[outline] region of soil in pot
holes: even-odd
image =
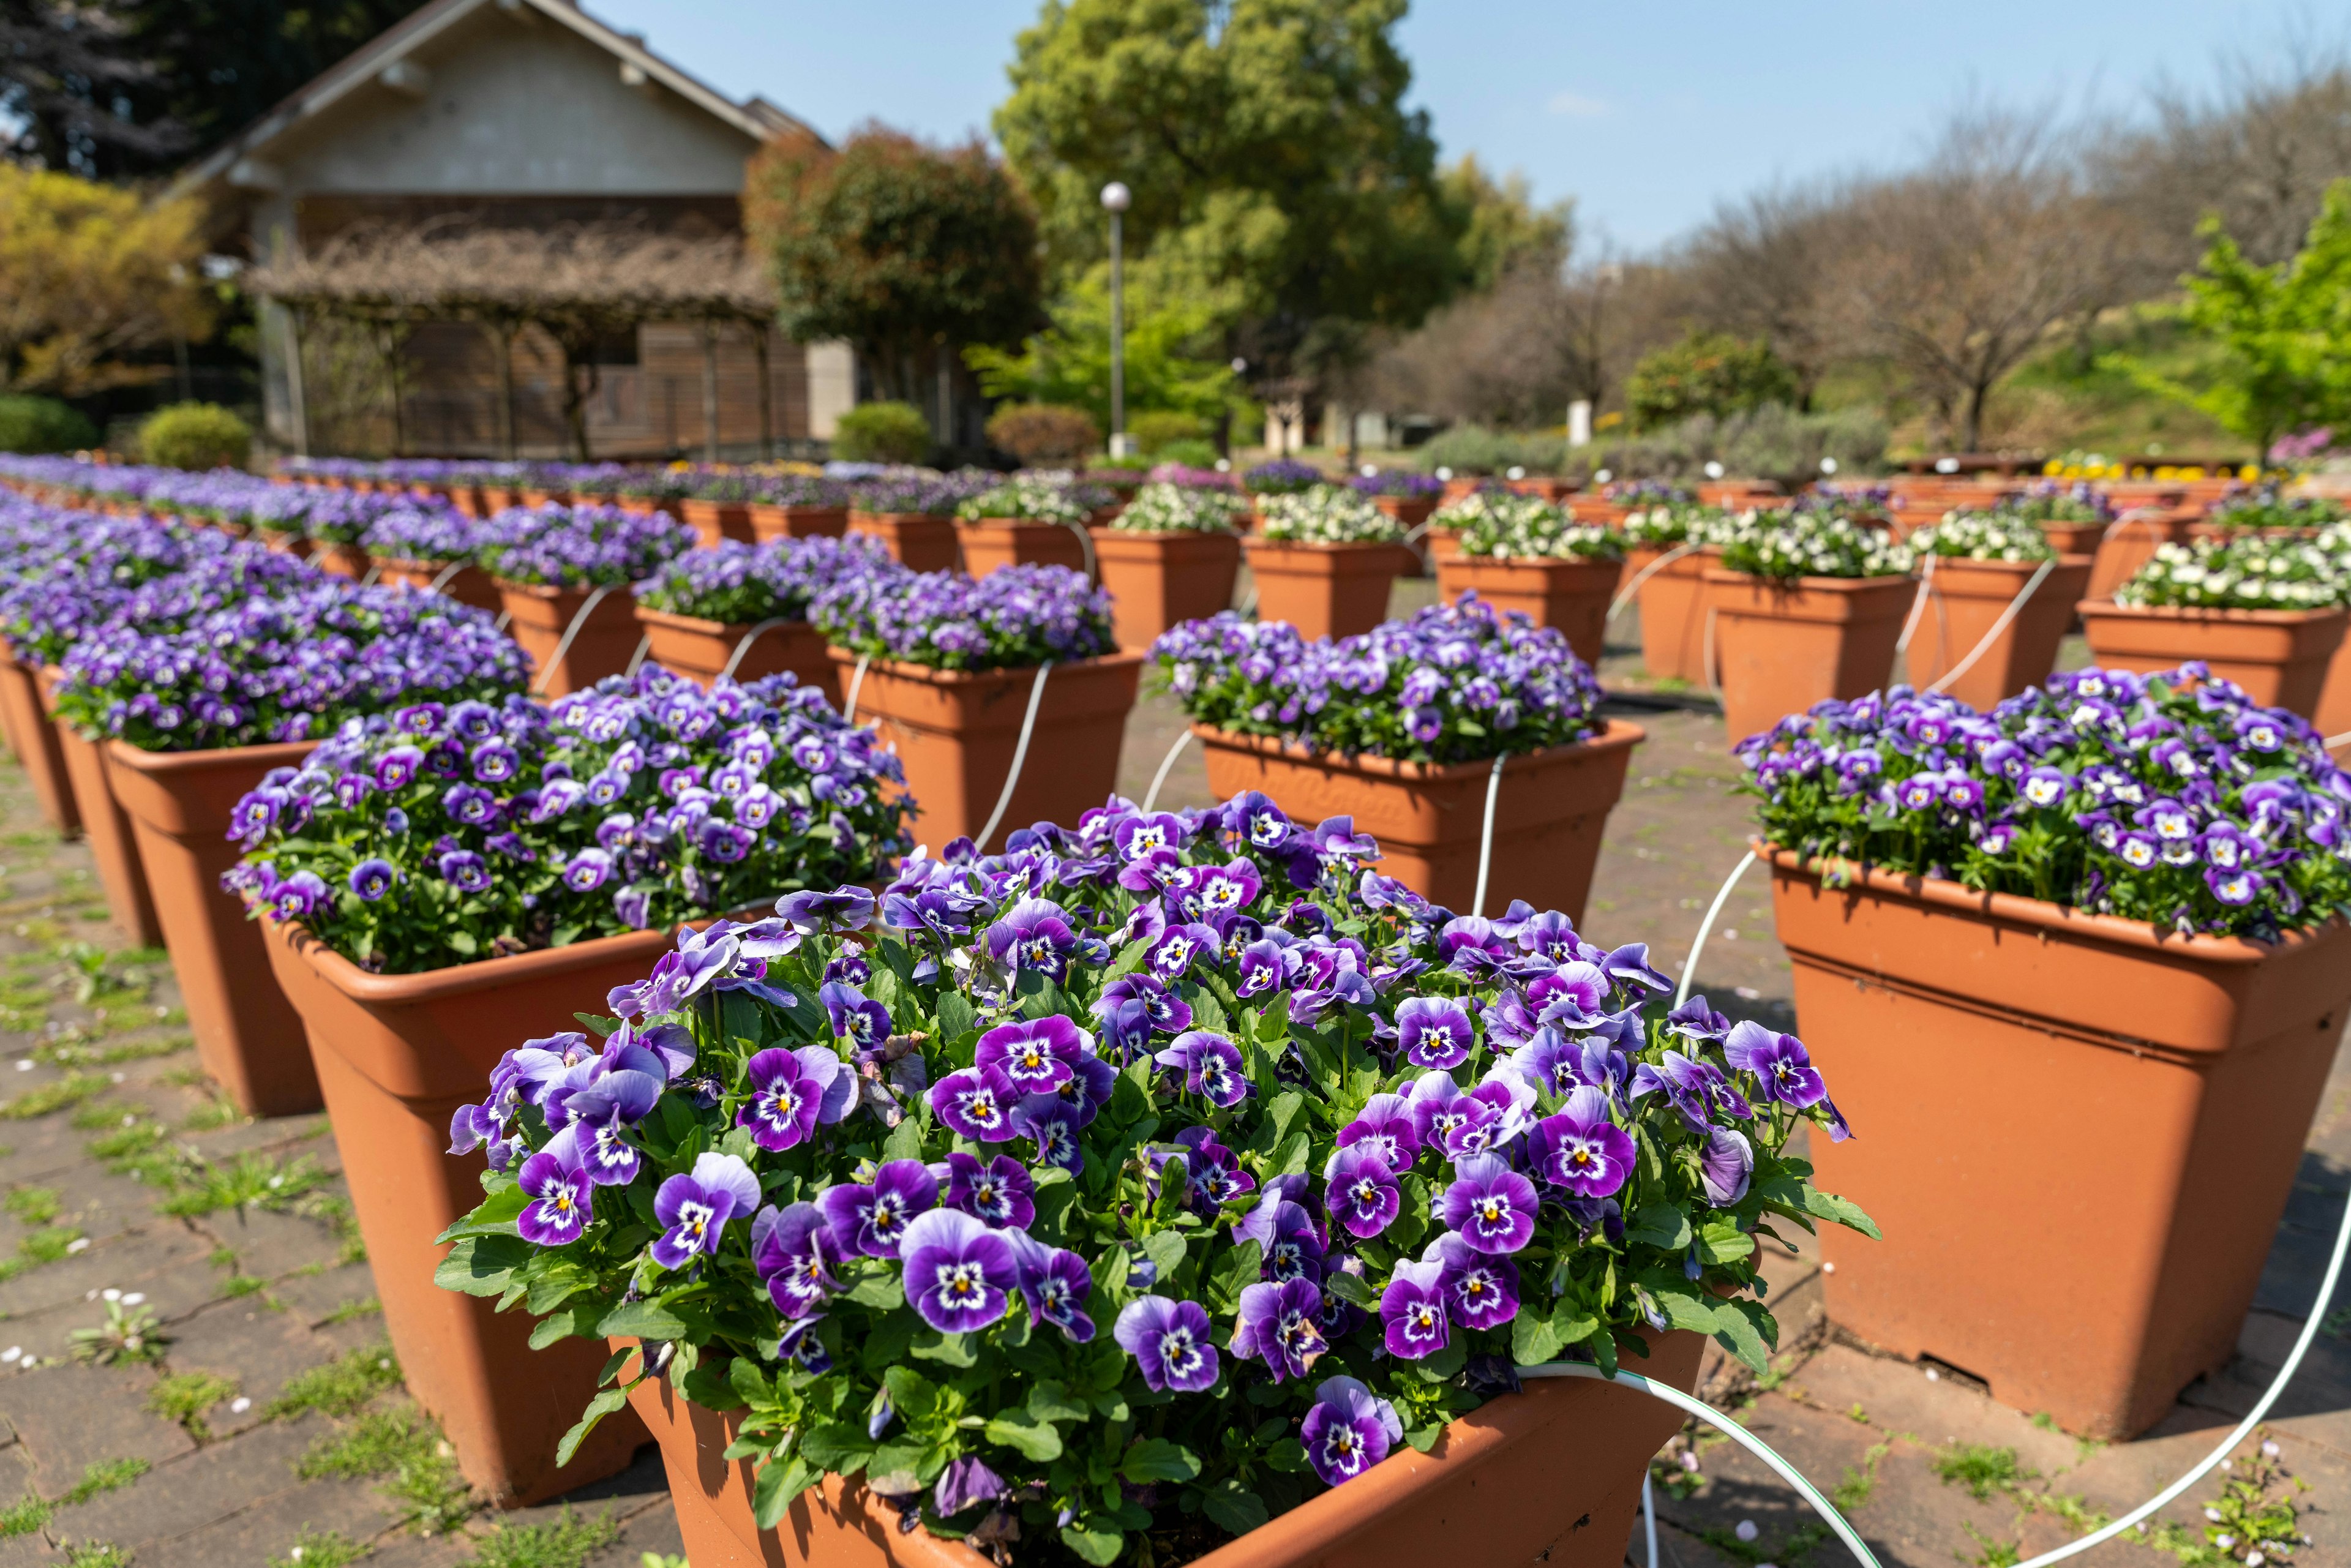
[[[1234,533],[1186,531],[1149,532],[1096,527],[1092,532],[1102,583],[1112,595],[1114,628],[1122,651],[1142,653],[1163,632],[1182,622],[1211,616],[1231,606],[1241,552],[1240,538]]]
[[[754,538],[762,544],[779,538],[822,536],[841,537],[848,528],[849,514],[847,507],[800,507],[755,501],[748,506],[748,517]]]
[[[269,970],[261,927],[247,918],[242,900],[220,887],[220,878],[243,853],[227,833],[235,806],[272,768],[298,766],[316,746],[309,741],[180,753],[145,752],[118,740],[106,747],[107,771],[114,796],[131,821],[201,1062],[247,1114],[275,1116],[314,1111],[320,1104],[319,1086],[296,1015]]]
[[[2207,662],[2215,674],[2241,685],[2255,702],[2313,717],[2317,714],[2329,666],[2344,641],[2351,612],[2341,609],[2306,612],[2213,610],[2177,607],[2126,607],[2093,599],[2078,605],[2095,664],[2143,674],[2167,671],[2194,658]]]
[[[755,631],[754,625],[726,623],[657,611],[639,603],[634,610],[649,644],[649,661],[689,678],[706,689],[733,663],[733,678],[745,683],[788,670],[804,684],[818,685],[837,710],[841,700],[838,667],[829,656],[823,636],[805,621],[767,627],[744,646],[744,640]]]
[[[1733,744],[1823,698],[1855,698],[1887,684],[1905,619],[1916,596],[1916,583],[1906,575],[1855,579],[1804,578],[1781,582],[1711,566],[1703,574],[1727,730]]]
[[[1720,552],[1710,549],[1693,550],[1657,566],[1668,551],[1665,547],[1636,546],[1627,549],[1625,582],[1641,581],[1635,591],[1645,669],[1651,680],[1672,680],[1702,686],[1712,675],[1704,666],[1704,570]]]
[[[436,591],[457,601],[495,615],[504,608],[497,585],[483,569],[467,563],[450,573],[448,562],[378,559],[379,582],[418,591]]]
[[[1995,1397],[2085,1436],[2124,1439],[2162,1419],[2185,1385],[2231,1361],[2290,1192],[2351,1001],[2351,927],[2340,923],[2272,946],[2234,938],[2158,936],[2145,925],[1876,872],[1833,890],[1790,855],[1771,855],[1776,928],[1792,960],[1798,1029],[1858,1135],[1842,1144],[1811,1140],[1819,1181],[1867,1210],[1886,1239],[1823,1232],[1828,1315],[1864,1340],[1906,1356],[1931,1355],[1987,1381]],[[1996,1103],[1950,1091],[1959,1081],[2001,1086]]]
[[[956,524],[962,552],[963,570],[975,578],[983,577],[1003,567],[1031,564],[1059,566],[1080,571],[1088,570],[1086,541],[1079,529],[1061,523],[1006,518],[985,518]]]
[[[1681,1425],[1677,1409],[1635,1390],[1584,1379],[1529,1379],[1520,1394],[1500,1396],[1447,1425],[1429,1455],[1402,1445],[1377,1467],[1193,1561],[1190,1568],[1426,1568],[1430,1563],[1541,1563],[1550,1568],[1619,1568],[1632,1532],[1649,1458]],[[737,1422],[684,1400],[666,1379],[639,1382],[629,1401],[660,1445],[683,1542],[694,1568],[980,1568],[991,1562],[964,1543],[899,1530],[898,1510],[872,1497],[860,1481],[829,1478],[790,1507],[776,1531],[758,1531],[752,1513],[750,1461],[724,1459]],[[1627,1356],[1625,1368],[1686,1391],[1695,1386],[1705,1341],[1693,1333],[1663,1333],[1648,1357]]]
[[[901,564],[917,571],[943,571],[956,570],[959,559],[959,546],[956,523],[952,517],[922,514],[873,513],[852,509],[849,514],[848,530],[877,538]]]
[[[695,530],[699,546],[711,549],[726,538],[747,542],[754,539],[748,504],[742,501],[725,501],[698,497],[684,497],[676,503],[679,518]]]
[[[1458,914],[1471,911],[1491,761],[1428,765],[1319,752],[1195,724],[1191,731],[1204,746],[1210,791],[1221,800],[1252,789],[1270,797],[1291,819],[1309,822],[1345,814],[1381,843],[1380,871]],[[1608,814],[1620,796],[1633,748],[1646,737],[1639,726],[1614,719],[1590,741],[1509,758],[1499,794],[1485,910],[1505,910],[1513,897],[1582,920]]]
[[[942,671],[897,661],[873,659],[858,685],[857,717],[873,722],[883,741],[897,748],[917,811],[909,823],[916,841],[938,850],[956,838],[975,835],[987,824],[1009,773],[1035,676],[1034,668],[969,673]],[[1115,787],[1126,719],[1136,699],[1142,655],[1123,653],[1051,667],[1042,696],[1028,755],[993,841],[1040,821],[1074,823],[1083,811],[1100,806]],[[854,668],[858,655],[836,647],[829,654],[845,672]]]
[[[301,1019],[382,1301],[384,1322],[413,1396],[441,1422],[468,1480],[507,1507],[538,1501],[625,1469],[645,1434],[633,1417],[599,1425],[567,1467],[556,1468],[556,1447],[592,1396],[608,1352],[600,1341],[572,1337],[534,1352],[528,1313],[493,1312],[494,1301],[438,1288],[433,1274],[448,1251],[433,1239],[479,1202],[484,1155],[448,1155],[449,1124],[457,1106],[475,1100],[505,1049],[574,1027],[573,1012],[598,1009],[611,988],[642,977],[672,943],[669,933],[652,930],[403,977],[367,974],[297,926],[256,923],[276,977]]]
[[[565,647],[566,632],[595,591],[499,581],[497,587],[511,634],[531,660],[534,672],[531,695],[549,700],[586,688],[605,676],[624,674],[643,634],[633,613],[633,598],[624,585],[605,593]]]
[[[53,667],[41,672],[37,679],[43,705],[61,750],[68,779],[112,923],[137,948],[162,947],[162,934],[131,821],[116,801],[107,772],[103,743],[83,737],[70,726],[56,722],[53,690],[62,673]]]
[[[1991,643],[1976,652],[2035,573],[2038,563],[1938,558],[1930,580],[1929,599],[1907,650],[1909,684],[1925,690],[1970,656],[1974,660],[1943,689],[1978,710],[1987,711],[2002,699],[2037,685],[2049,675],[2093,564],[2089,555],[2063,556]]]
[[[1579,658],[1596,666],[1602,655],[1607,612],[1623,575],[1623,562],[1604,560],[1502,559],[1456,553],[1437,562],[1438,598],[1450,602],[1468,591],[1500,610],[1523,612],[1539,625],[1560,629]]]
[[[1257,590],[1259,620],[1290,622],[1304,638],[1343,637],[1367,632],[1386,619],[1392,585],[1397,576],[1417,574],[1418,559],[1408,548],[1385,542],[1319,545],[1280,543],[1251,537],[1243,544]]]
[[[44,818],[62,837],[75,837],[82,827],[57,729],[45,715],[35,670],[16,663],[13,656],[0,654],[0,708]]]

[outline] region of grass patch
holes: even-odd
[[[44,1528],[52,1517],[52,1506],[29,1490],[19,1501],[0,1509],[0,1540],[35,1533]]]
[[[246,1119],[243,1113],[226,1095],[216,1093],[213,1099],[190,1113],[183,1120],[182,1125],[184,1130],[194,1132],[215,1130],[237,1124]]]
[[[474,1511],[469,1490],[455,1464],[454,1452],[433,1421],[411,1405],[366,1414],[319,1441],[297,1463],[303,1479],[371,1479],[396,1505],[409,1528],[422,1534],[446,1533]]]
[[[150,1120],[135,1120],[127,1124],[117,1123],[114,1130],[86,1144],[87,1150],[117,1174],[121,1174],[153,1154],[167,1139],[166,1131],[160,1123]]]
[[[192,1065],[171,1069],[159,1075],[160,1082],[172,1086],[203,1089],[212,1089],[215,1087],[210,1075],[200,1066]]]
[[[84,1542],[77,1543],[68,1543],[65,1548],[65,1568],[131,1568],[132,1558],[128,1551],[111,1542]]]
[[[1818,1544],[1829,1538],[1828,1528],[1815,1521],[1794,1528],[1777,1545],[1768,1544],[1761,1535],[1754,1542],[1741,1542],[1729,1527],[1715,1527],[1698,1531],[1700,1539],[1736,1562],[1755,1565],[1776,1563],[1797,1568]]]
[[[116,1039],[99,1046],[69,1042],[50,1042],[36,1048],[32,1053],[35,1059],[63,1069],[91,1065],[112,1066],[180,1054],[193,1046],[193,1036],[183,1033],[173,1033],[137,1039]],[[161,1023],[167,1019],[154,1019]]]
[[[159,1381],[145,1401],[147,1409],[182,1426],[199,1442],[209,1440],[211,1434],[204,1416],[207,1411],[238,1393],[238,1381],[204,1371],[169,1375]]]
[[[75,1074],[33,1089],[0,1103],[0,1120],[33,1120],[71,1108],[111,1087],[111,1080],[104,1074]]]
[[[476,1540],[475,1554],[463,1561],[463,1568],[581,1568],[590,1557],[616,1542],[621,1531],[607,1511],[589,1519],[575,1518],[567,1505],[558,1521],[523,1525],[498,1524]]]
[[[103,1099],[93,1099],[78,1107],[69,1120],[69,1124],[78,1131],[97,1132],[120,1125],[123,1112],[117,1104]]]
[[[2035,1474],[2022,1466],[2015,1448],[1980,1444],[1958,1445],[1939,1451],[1932,1461],[1933,1469],[1945,1484],[1964,1487],[1977,1500],[1987,1500],[1999,1492],[2011,1491]]]
[[[93,1462],[86,1468],[82,1479],[59,1500],[66,1506],[78,1506],[99,1496],[130,1486],[151,1469],[150,1462],[140,1457]]]
[[[1890,1452],[1890,1444],[1881,1442],[1865,1450],[1861,1467],[1845,1466],[1843,1479],[1831,1494],[1832,1500],[1840,1511],[1849,1514],[1866,1505],[1873,1496],[1879,1465]]]
[[[314,1187],[331,1179],[329,1174],[307,1155],[287,1163],[267,1155],[247,1152],[225,1166],[204,1164],[183,1188],[157,1207],[162,1214],[183,1218],[199,1217],[221,1210],[256,1207],[274,1209],[285,1207]]]
[[[347,1353],[337,1361],[308,1370],[291,1380],[266,1409],[271,1417],[293,1416],[312,1409],[336,1417],[353,1414],[381,1391],[399,1385],[400,1374],[388,1340]]]
[[[367,1545],[352,1541],[340,1531],[318,1531],[306,1530],[285,1552],[268,1559],[269,1568],[344,1568],[366,1556],[370,1550]]]
[[[31,1231],[18,1240],[18,1251],[26,1267],[58,1261],[72,1252],[74,1243],[83,1239],[83,1231],[69,1226],[49,1226]]]
[[[44,1186],[18,1186],[0,1197],[0,1208],[28,1226],[45,1226],[54,1220],[60,1210],[60,1195],[57,1189]]]
[[[320,1326],[339,1324],[359,1319],[381,1314],[381,1305],[376,1297],[349,1299],[334,1307],[320,1322]]]

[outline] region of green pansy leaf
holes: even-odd
[[[1059,1533],[1063,1543],[1083,1562],[1103,1568],[1115,1562],[1123,1551],[1124,1536],[1119,1530],[1086,1525],[1072,1524],[1061,1528]]]
[[[598,1324],[595,1332],[606,1337],[628,1337],[649,1341],[680,1340],[687,1336],[687,1323],[655,1301],[649,1300],[621,1303],[607,1313]]]
[[[517,1235],[516,1220],[529,1200],[528,1196],[518,1185],[509,1185],[489,1196],[473,1210],[437,1237],[436,1242],[444,1244],[470,1236]]]
[[[434,1280],[438,1287],[477,1296],[498,1296],[515,1284],[516,1272],[530,1260],[538,1249],[516,1236],[485,1235],[461,1239],[435,1270]]]
[[[946,1044],[954,1041],[977,1026],[977,1015],[970,1001],[959,991],[949,990],[941,995],[937,1007],[936,1019],[940,1044]]]
[[[987,1422],[983,1431],[987,1440],[1016,1449],[1031,1460],[1044,1464],[1061,1457],[1064,1448],[1060,1431],[1049,1422],[1040,1421],[1025,1409],[1008,1410]]]
[[[609,1388],[601,1391],[591,1399],[580,1420],[565,1433],[559,1445],[555,1460],[559,1468],[569,1463],[581,1442],[602,1418],[622,1407],[626,1402],[626,1392],[618,1388]]]
[[[868,1437],[862,1427],[841,1422],[828,1422],[812,1427],[799,1435],[798,1451],[810,1464],[826,1471],[847,1474],[862,1468],[876,1448],[873,1441]]]
[[[1807,1187],[1804,1192],[1804,1206],[1807,1211],[1815,1217],[1845,1226],[1873,1239],[1883,1239],[1878,1228],[1859,1207],[1838,1196]]]
[[[1512,1324],[1511,1351],[1514,1361],[1520,1365],[1536,1365],[1554,1360],[1562,1346],[1551,1318],[1522,1308]]]
[[[1200,1460],[1188,1449],[1166,1438],[1144,1437],[1129,1448],[1119,1462],[1119,1473],[1128,1480],[1138,1484],[1159,1480],[1186,1481],[1199,1474]]]
[[[791,1504],[821,1477],[823,1471],[796,1455],[782,1460],[771,1460],[758,1469],[754,1481],[753,1497],[755,1522],[763,1530],[773,1530],[780,1523]]]
[[[1625,1243],[1642,1243],[1670,1250],[1679,1250],[1689,1246],[1693,1238],[1688,1218],[1679,1207],[1667,1204],[1657,1203],[1644,1206],[1627,1227],[1625,1235]]]
[[[1237,1536],[1245,1534],[1267,1522],[1270,1516],[1266,1503],[1255,1493],[1243,1489],[1228,1479],[1218,1487],[1203,1493],[1202,1509],[1216,1524]]]
[[[1698,1234],[1697,1239],[1698,1254],[1702,1263],[1729,1263],[1751,1256],[1756,1246],[1753,1237],[1725,1222],[1712,1220]]]

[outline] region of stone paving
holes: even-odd
[[[163,955],[126,952],[106,924],[85,849],[47,833],[14,763],[0,763],[0,1568],[63,1563],[86,1568],[331,1568],[361,1559],[381,1568],[657,1568],[680,1549],[660,1464],[649,1447],[628,1472],[547,1506],[494,1517],[474,1508],[435,1430],[404,1400],[324,1118],[239,1119],[196,1067]],[[2307,1314],[2351,1178],[2351,1062],[2339,1062],[2234,1364],[2190,1389],[2155,1433],[2127,1445],[2085,1444],[1992,1402],[1964,1378],[1873,1354],[1823,1322],[1818,1269],[1809,1254],[1774,1262],[1771,1294],[1788,1347],[1760,1383],[1710,1354],[1706,1392],[1835,1495],[1887,1564],[2001,1566],[2059,1544],[2160,1489],[2251,1407]],[[1646,939],[1668,970],[1679,969],[1705,906],[1743,844],[1746,817],[1717,714],[1670,693],[1615,708],[1649,730],[1609,830],[1586,926],[1607,942]],[[1845,1558],[1786,1488],[1723,1438],[1692,1430],[1657,1461],[1660,1560],[1674,1566],[1834,1563]],[[2351,1564],[2351,1343],[2325,1333],[2267,1429],[2301,1494],[2302,1564]],[[1701,985],[1725,1010],[1790,1024],[1790,978],[1760,876],[1729,901],[1702,966]],[[2201,1562],[2202,1505],[2222,1491],[2216,1475],[2168,1511],[2170,1549],[2117,1541],[2081,1559],[2096,1566]],[[1170,704],[1153,698],[1130,725],[1121,788],[1139,799],[1182,722]],[[1171,806],[1207,800],[1198,748],[1186,747],[1161,796]],[[1602,673],[1614,687],[1638,689],[1637,655],[1614,648]],[[1405,583],[1395,608],[1426,601],[1427,584]]]

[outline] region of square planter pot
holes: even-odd
[[[1549,1568],[1619,1568],[1630,1538],[1649,1458],[1680,1426],[1677,1409],[1632,1389],[1580,1379],[1539,1379],[1448,1424],[1429,1455],[1401,1445],[1377,1467],[1193,1561],[1192,1568],[1421,1568],[1430,1563],[1544,1564]],[[695,1568],[983,1568],[993,1561],[963,1543],[898,1529],[898,1513],[855,1481],[829,1477],[789,1509],[777,1530],[759,1531],[753,1519],[751,1463],[722,1458],[737,1429],[736,1417],[692,1405],[662,1378],[638,1383],[629,1402],[660,1444],[685,1552]],[[1627,1369],[1687,1391],[1696,1383],[1704,1340],[1687,1331],[1659,1335],[1648,1358],[1627,1357]]]
[[[603,596],[557,662],[555,656],[571,623],[594,590],[520,584],[495,579],[510,634],[530,658],[534,673],[530,694],[549,701],[583,689],[608,675],[624,674],[643,635],[633,612],[633,598],[624,585]]]
[[[1395,578],[1418,573],[1418,559],[1408,548],[1389,543],[1291,544],[1250,538],[1244,546],[1257,589],[1259,620],[1290,622],[1304,638],[1343,637],[1367,632],[1385,620]]]
[[[1077,528],[1059,523],[1009,518],[987,518],[956,523],[964,571],[977,579],[1007,566],[1033,564],[1059,566],[1083,572],[1089,565],[1085,536]]]
[[[2110,525],[2097,522],[2085,523],[2050,521],[2043,520],[2039,525],[2051,546],[2062,555],[2081,554],[2095,557]]]
[[[504,607],[496,583],[481,568],[467,563],[444,578],[448,562],[379,559],[379,581],[386,585],[402,587],[420,591],[436,591],[457,601],[496,616]]]
[[[857,716],[872,721],[883,742],[896,747],[915,810],[910,823],[916,842],[936,849],[984,828],[1008,776],[1035,675],[1033,668],[971,673],[943,671],[904,662],[873,659],[858,688]],[[1142,655],[1123,653],[1053,666],[1047,684],[1022,773],[998,830],[998,838],[1040,821],[1074,824],[1083,811],[1101,805],[1114,789],[1126,720],[1136,698]],[[847,680],[858,655],[837,647],[829,652]]]
[[[313,541],[304,535],[263,529],[260,536],[269,552],[290,555],[298,559],[308,559],[314,551]]]
[[[1974,653],[2036,571],[2038,563],[1938,558],[1931,575],[1929,599],[1907,650],[1909,684],[1924,690],[1973,653],[1974,661],[1945,688],[1953,697],[1986,712],[2001,700],[2037,685],[2049,675],[2093,564],[2089,555],[2063,556],[1991,644]]]
[[[1799,1030],[1859,1135],[1841,1145],[1813,1138],[1819,1183],[1861,1205],[1883,1228],[1883,1242],[1824,1229],[1828,1314],[1842,1327],[1901,1355],[1930,1354],[1987,1381],[1995,1397],[2021,1410],[2049,1410],[2067,1430],[2105,1438],[2127,1438],[2168,1415],[2180,1388],[2230,1361],[2262,1270],[2351,1003],[2351,928],[2341,922],[2276,943],[2158,934],[2146,925],[2032,900],[1870,871],[1833,890],[1795,856],[1761,846],[1771,866],[1776,928],[1792,960]],[[1991,1085],[1991,1100],[1955,1088]]]
[[[370,553],[358,544],[312,542],[308,559],[321,572],[355,580],[365,579],[371,566]]]
[[[1161,633],[1183,622],[1212,616],[1231,606],[1241,552],[1240,538],[1233,533],[1188,531],[1148,532],[1098,527],[1091,530],[1102,584],[1112,594],[1113,624],[1122,651],[1143,653]]]
[[[2207,661],[2215,674],[2241,685],[2255,702],[2312,717],[2317,714],[2329,664],[2343,643],[2351,612],[2341,609],[2305,612],[2217,610],[2173,607],[2125,607],[2093,599],[2078,605],[2095,664],[2143,674],[2169,670],[2192,658]]]
[[[747,508],[754,539],[763,544],[779,538],[821,536],[841,537],[848,530],[849,514],[847,507],[800,507],[755,501]]]
[[[1902,625],[1916,596],[1916,581],[1906,575],[1860,579],[1802,578],[1781,583],[1718,567],[1708,567],[1703,578],[1728,734],[1733,743],[1824,698],[1855,698],[1888,684]]]
[[[1427,521],[1437,508],[1437,499],[1428,497],[1394,496],[1379,496],[1371,497],[1376,508],[1407,531]]]
[[[446,1253],[433,1239],[480,1202],[484,1155],[448,1155],[449,1124],[458,1105],[478,1100],[502,1052],[526,1040],[576,1027],[573,1012],[601,1009],[608,989],[643,977],[673,943],[669,931],[647,931],[410,975],[375,975],[360,969],[299,926],[263,920],[252,926],[308,1040],[383,1304],[384,1322],[413,1396],[442,1423],[467,1479],[507,1506],[531,1503],[625,1469],[645,1435],[633,1416],[598,1426],[566,1468],[555,1466],[557,1444],[593,1395],[607,1352],[598,1341],[572,1338],[533,1352],[528,1313],[493,1312],[494,1301],[438,1288],[433,1275]]]
[[[54,690],[62,672],[51,666],[37,677],[43,706],[61,750],[68,777],[113,925],[138,948],[162,947],[162,935],[131,821],[115,800],[107,772],[103,742],[84,737],[70,726],[56,722]]]
[[[953,517],[923,514],[872,513],[853,509],[849,513],[848,530],[878,539],[901,564],[918,571],[956,570],[960,558],[956,527]]]
[[[1645,670],[1653,680],[1677,680],[1699,686],[1709,683],[1712,673],[1704,667],[1705,571],[1720,551],[1708,547],[1682,555],[1649,572],[1636,591]],[[1670,552],[1663,547],[1634,546],[1627,549],[1625,581],[1632,582]]]
[[[2314,721],[2322,735],[2332,742],[2342,737],[2340,744],[2332,747],[2339,762],[2351,756],[2351,632],[2347,633],[2328,662]]]
[[[753,626],[726,623],[653,610],[639,603],[634,612],[650,644],[649,660],[708,688],[727,666]],[[824,689],[828,702],[838,709],[841,698],[838,668],[829,656],[823,636],[804,621],[768,627],[748,644],[732,671],[735,680],[747,682],[788,670],[801,682]]]
[[[1379,870],[1458,914],[1468,914],[1474,897],[1490,761],[1432,765],[1309,750],[1270,737],[1241,735],[1195,723],[1191,731],[1203,744],[1211,794],[1223,800],[1249,789],[1263,792],[1294,820],[1309,822],[1343,814],[1380,842]],[[1485,909],[1498,915],[1515,897],[1582,921],[1608,814],[1621,795],[1632,749],[1646,737],[1639,726],[1614,719],[1589,741],[1512,758],[1505,764],[1497,801],[1493,854]]]
[[[2103,531],[2086,595],[2092,599],[2110,599],[2117,589],[2150,560],[2160,544],[2184,542],[2189,515],[2183,512],[2142,508],[2120,518]]]
[[[675,504],[680,519],[695,530],[700,547],[712,548],[726,538],[751,542],[755,537],[751,526],[749,504],[743,501],[726,501],[698,497],[684,497]]]
[[[309,741],[176,753],[149,752],[111,740],[106,746],[107,770],[114,796],[130,818],[201,1061],[246,1114],[272,1116],[310,1112],[320,1106],[319,1090],[297,1016],[269,970],[264,937],[237,896],[221,890],[220,878],[243,854],[227,834],[235,806],[273,768],[298,766],[317,746]]]
[[[1622,561],[1498,558],[1456,553],[1437,561],[1438,599],[1450,602],[1468,591],[1500,610],[1524,612],[1539,625],[1562,630],[1576,656],[1595,666],[1602,657],[1607,611],[1624,573]]]
[[[26,773],[44,819],[64,838],[79,834],[81,824],[56,727],[46,716],[34,670],[16,662],[12,655],[0,654],[0,715],[5,715],[11,741]]]
[[[611,503],[632,516],[645,517],[664,515],[684,521],[682,514],[683,502],[674,497],[629,496],[611,498]]]

